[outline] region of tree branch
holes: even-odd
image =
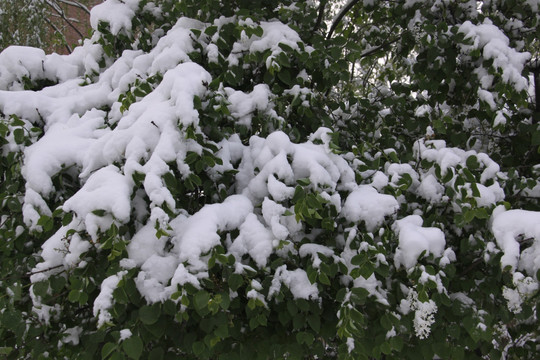
[[[540,58],[536,58],[536,59],[530,61],[529,69],[533,74],[534,82],[535,104],[535,113],[539,114],[540,112],[540,98],[539,94],[540,90],[539,91],[540,83]],[[537,123],[537,117],[533,117],[533,124]]]
[[[363,58],[371,55],[388,46],[396,42],[401,38],[399,37],[397,37],[384,43],[378,46],[376,46],[366,50],[360,54],[360,58]]]
[[[65,46],[67,51],[71,54],[72,53],[72,49],[71,48],[67,42],[64,35],[58,27],[46,17],[44,18],[48,25],[52,27],[54,31],[59,33],[63,38],[64,42],[64,46]],[[39,115],[39,112],[38,113]],[[40,116],[41,118],[41,115]]]
[[[46,0],[45,3],[51,7],[68,25],[69,26],[78,34],[80,38],[84,38],[84,36],[72,23],[65,15],[64,11],[55,3],[52,3],[50,0]]]
[[[326,38],[329,39],[332,37],[333,33],[345,15],[349,12],[351,8],[359,2],[359,0],[349,0],[349,1],[340,11],[334,19],[331,26]]]
[[[315,33],[320,27],[322,23],[324,15],[324,11],[328,0],[321,0],[319,5],[318,12],[318,16],[315,25],[312,30],[311,33],[311,38]]]
[[[27,273],[26,276],[29,277],[33,275],[49,271],[65,266],[62,264],[54,266],[45,269],[33,272]]]

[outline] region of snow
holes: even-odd
[[[119,341],[122,341],[127,339],[131,337],[132,335],[132,334],[131,330],[127,329],[123,329],[121,330],[120,331],[120,337]]]
[[[234,255],[237,259],[241,259],[244,254],[249,254],[258,266],[262,268],[266,266],[268,259],[273,250],[273,245],[274,235],[260,222],[255,214],[248,214],[245,220],[240,227],[240,233],[229,248],[229,252]]]
[[[473,44],[469,46],[463,46],[464,49],[472,48],[482,50],[484,59],[492,59],[495,67],[502,70],[502,77],[505,82],[510,83],[519,91],[526,90],[528,87],[527,79],[521,76],[524,67],[531,55],[528,53],[521,53],[510,47],[509,46],[509,40],[503,32],[488,19],[485,19],[483,24],[476,25],[467,20],[459,27],[459,31],[465,34],[465,39],[471,39]],[[491,106],[492,101],[487,94],[479,91],[479,96]],[[484,75],[478,73],[479,81],[483,82]]]
[[[109,24],[111,33],[114,35],[118,35],[121,31],[128,32],[131,30],[132,23],[132,19],[135,15],[135,11],[138,7],[140,0],[109,0],[97,5],[91,9],[90,20],[91,25],[94,30],[97,30],[99,22],[104,22]]]
[[[22,90],[22,88],[13,88],[12,85],[14,81],[19,80],[26,76],[30,78],[39,77],[43,77],[43,71],[42,64],[45,59],[45,53],[42,49],[18,46],[10,46],[0,53],[0,89],[4,90],[5,89]]]
[[[396,267],[404,266],[407,270],[416,265],[418,257],[425,251],[425,256],[431,254],[437,257],[442,256],[446,243],[444,234],[440,229],[433,227],[422,227],[423,219],[418,215],[411,215],[396,221],[393,226],[393,229],[399,237],[399,244],[395,254],[394,261]]]
[[[281,240],[286,239],[289,234],[289,230],[280,222],[282,214],[287,210],[283,206],[267,198],[265,198],[262,204],[262,211],[263,217],[267,225],[269,225],[273,235],[276,239]]]
[[[82,228],[82,224],[74,224],[77,222],[73,222],[67,226],[63,226],[52,236],[40,246],[42,250],[40,255],[43,260],[35,266],[30,277],[32,283],[46,280],[50,275],[61,272],[60,266],[68,268],[75,266],[78,261],[81,254],[88,249],[88,243],[75,234],[69,238],[66,234],[70,229],[78,231]],[[70,243],[73,238],[73,245]]]
[[[68,252],[64,259],[64,264],[69,267],[75,267],[79,265],[79,264],[84,265],[84,264],[80,259],[81,255],[90,250],[91,246],[90,242],[81,238],[80,234],[75,233],[71,237],[68,248]]]
[[[187,262],[193,270],[203,270],[208,267],[199,257],[221,243],[221,239],[218,232],[230,230],[240,227],[246,218],[253,210],[253,206],[251,202],[247,197],[240,195],[234,195],[227,198],[223,203],[207,205],[190,217],[180,219],[173,227],[175,234],[172,240],[174,246],[173,250],[178,256],[179,262]]]
[[[23,175],[27,180],[27,187],[44,196],[48,196],[53,190],[52,177],[63,169],[73,166],[82,166],[83,160],[89,147],[94,143],[96,138],[107,132],[99,129],[103,127],[105,114],[103,111],[93,110],[86,113],[81,117],[76,114],[72,116],[64,123],[60,123],[52,124],[40,141],[28,147],[25,151],[26,160],[22,171]]]
[[[540,6],[540,0],[525,0],[525,3],[529,5],[534,13],[538,12],[538,10]]]
[[[420,184],[417,189],[418,194],[424,198],[432,203],[438,203],[442,198],[444,194],[444,188],[437,180],[434,175],[429,174],[423,178]]]
[[[113,306],[113,292],[122,278],[128,272],[124,270],[114,275],[112,275],[103,280],[101,284],[101,292],[94,301],[93,308],[93,312],[94,316],[98,317],[98,327],[100,327],[107,323],[111,321],[112,316],[108,310]]]
[[[491,229],[496,240],[498,247],[502,250],[504,254],[501,259],[501,264],[502,268],[511,267],[513,270],[520,269],[524,270],[533,277],[540,268],[540,212],[514,209],[506,211],[503,206],[499,206],[493,212]],[[520,235],[533,241],[532,245],[520,253],[520,245],[518,238]]]
[[[268,189],[269,195],[271,195],[274,200],[279,202],[293,197],[295,189],[276,179],[272,173],[268,178]]]
[[[251,124],[252,118],[256,111],[259,111],[265,113],[269,105],[269,98],[271,94],[269,87],[265,84],[257,84],[250,93],[246,93],[229,88],[224,89],[227,94],[227,99],[229,103],[228,107],[231,114],[237,121],[240,124],[251,128]]]
[[[297,299],[299,298],[308,300],[310,299],[318,299],[318,293],[317,284],[311,284],[305,271],[301,269],[296,269],[291,271],[287,269],[287,265],[282,265],[276,269],[274,277],[272,280],[272,284],[269,291],[268,297],[271,298],[274,294],[279,292],[282,284],[286,286],[291,291],[293,298]]]
[[[533,296],[538,291],[539,287],[539,283],[532,278],[524,276],[521,272],[515,272],[513,275],[513,284],[515,287],[514,289],[504,286],[503,289],[503,296],[507,301],[507,306],[510,311],[516,314],[521,313],[522,309],[522,305],[524,301]]]
[[[438,309],[434,301],[430,299],[429,301],[423,302],[418,299],[418,294],[414,289],[410,289],[406,299],[402,299],[400,305],[400,311],[405,315],[414,310],[414,318],[413,322],[416,336],[420,339],[426,339],[429,335],[431,331],[431,326],[435,321],[434,317]]]
[[[397,200],[392,196],[378,193],[373,187],[366,185],[360,185],[357,189],[350,194],[345,201],[342,211],[343,216],[350,222],[355,222],[364,221],[368,231],[372,232],[383,223],[386,216],[393,215],[399,207]]]
[[[121,174],[118,168],[112,164],[97,171],[90,176],[87,181],[79,191],[64,203],[63,209],[66,213],[72,211],[84,220],[88,232],[95,241],[98,235],[98,230],[106,231],[111,224],[106,221],[104,222],[92,212],[98,210],[104,210],[122,223],[126,222],[130,219],[131,207],[130,197],[133,185],[133,180]]]
[[[455,169],[459,166],[463,167],[467,167],[467,159],[472,156],[475,156],[481,168],[483,168],[480,178],[480,184],[486,184],[490,179],[497,180],[501,167],[486,154],[472,150],[467,151],[457,148],[446,147],[446,142],[442,140],[421,140],[415,142],[414,147],[415,154],[420,158],[436,163],[440,166],[442,175],[445,176],[450,169]],[[500,187],[496,186],[483,187],[484,192],[482,197],[488,197],[492,199],[501,199],[502,195]],[[488,192],[493,192],[489,196]]]
[[[71,343],[75,346],[79,344],[80,340],[80,336],[83,330],[83,328],[78,326],[74,326],[76,327],[69,328],[64,331],[64,337],[61,341],[64,343]]]

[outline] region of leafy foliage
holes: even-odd
[[[0,353],[7,358],[140,359],[336,358],[341,359],[422,358],[538,358],[539,331],[537,313],[540,276],[539,192],[539,109],[535,106],[534,61],[538,56],[538,5],[535,1],[437,2],[350,1],[344,9],[329,1],[183,1],[109,0],[91,14],[96,24],[92,38],[65,58],[42,57],[31,63],[24,48],[7,48],[0,56],[0,147],[0,253]]]

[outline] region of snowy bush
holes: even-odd
[[[66,57],[27,47],[10,47],[0,53],[1,241],[0,353],[11,359],[243,359],[518,358],[537,358],[540,344],[537,310],[540,275],[540,128],[534,81],[538,54],[538,1],[442,2],[349,1],[343,8],[327,1],[108,0],[92,9],[93,36]]]

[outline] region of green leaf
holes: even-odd
[[[102,359],[105,359],[112,353],[117,349],[117,344],[111,343],[109,342],[104,345],[101,352]]]
[[[389,342],[384,342],[381,346],[380,348],[382,353],[387,355],[391,353],[392,349],[391,350],[391,346]]]
[[[18,144],[22,144],[24,141],[24,131],[20,128],[18,128],[14,130],[13,133],[15,141]]]
[[[325,273],[320,273],[319,276],[319,280],[322,284],[327,285],[331,285],[331,283],[328,277]]]
[[[11,328],[11,329],[15,328],[21,323],[22,319],[21,314],[15,311],[7,311],[2,314],[2,327],[5,328]]]
[[[540,130],[535,130],[537,131],[532,132],[532,136],[531,143],[532,146],[539,146],[540,144]]]
[[[41,282],[34,283],[33,286],[33,290],[34,294],[38,296],[43,297],[47,296],[47,295],[49,288],[49,282],[45,281],[39,281]]]
[[[359,324],[364,324],[364,315],[354,308],[352,308],[350,312],[351,319],[355,322]]]
[[[69,212],[64,215],[62,219],[62,225],[65,226],[69,225],[71,222],[73,218],[73,213]]]
[[[228,280],[228,283],[232,291],[236,291],[241,286],[243,282],[243,278],[241,275],[237,274],[231,274]]]
[[[9,210],[15,213],[20,213],[22,209],[22,205],[20,201],[17,198],[13,197],[7,201],[7,203]]]
[[[319,316],[315,314],[312,314],[307,317],[307,321],[310,327],[317,333],[321,332],[320,331],[320,318]]]
[[[193,173],[188,176],[190,177],[188,177],[191,182],[197,186],[202,186],[202,181],[199,176]]]
[[[93,214],[97,216],[102,217],[106,214],[106,211],[102,209],[96,209],[98,210],[93,210],[92,213]]]
[[[223,339],[227,338],[229,335],[229,329],[227,325],[228,324],[222,324],[218,326],[214,332],[215,335],[220,338]]]
[[[122,345],[123,349],[127,356],[131,359],[138,360],[140,357],[142,353],[143,349],[143,343],[141,339],[136,336],[132,336],[127,339],[123,341]]]
[[[302,186],[307,186],[311,184],[311,182],[309,178],[302,178],[297,180],[297,183]]]
[[[259,37],[262,37],[264,32],[263,28],[260,26],[258,26],[254,28],[253,29],[254,36],[255,35]]]
[[[197,310],[203,309],[207,306],[210,299],[210,297],[209,293],[203,290],[202,290],[195,294],[194,301],[194,305]]]
[[[71,290],[68,295],[68,300],[71,302],[78,302],[81,292],[78,290]]]
[[[149,325],[153,324],[157,322],[161,314],[160,304],[155,304],[151,306],[146,305],[142,306],[139,310],[139,318],[141,322],[147,325]]]
[[[293,82],[292,81],[290,73],[287,69],[282,69],[277,75],[278,79],[288,86],[291,86]]]
[[[163,348],[159,347],[153,349],[152,350],[149,354],[148,359],[151,360],[162,360],[164,357],[164,352]]]
[[[351,259],[351,263],[352,265],[361,266],[365,264],[368,260],[367,256],[364,252],[360,252],[362,253],[356,255]]]
[[[388,315],[386,314],[382,316],[380,321],[383,328],[384,329],[387,331],[391,330],[393,326],[391,320],[390,320]]]
[[[0,347],[0,355],[9,355],[13,350],[13,348],[11,347]]]
[[[205,348],[205,346],[204,342],[198,341],[193,343],[192,348],[193,351],[196,356],[200,355],[204,352]]]

